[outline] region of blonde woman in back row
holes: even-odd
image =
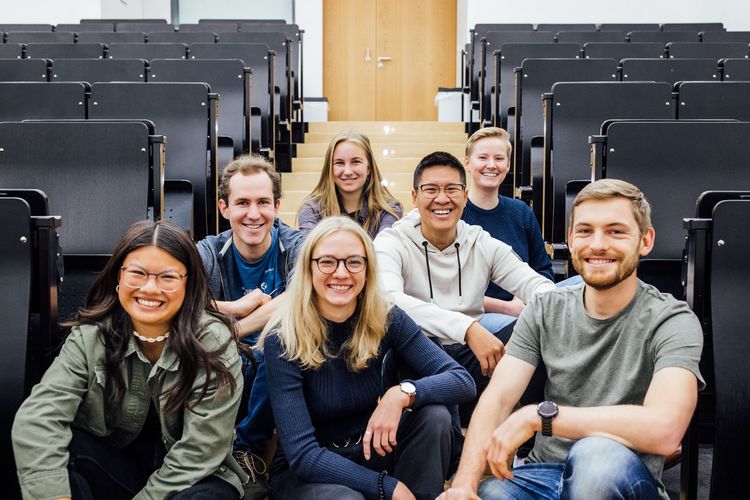
[[[390,226],[403,215],[402,206],[382,183],[382,179],[373,155],[369,139],[365,135],[352,131],[335,135],[326,151],[323,168],[318,183],[311,193],[304,201],[298,212],[299,229],[306,235],[322,218],[334,215],[347,215],[360,224],[373,239],[382,230]]]

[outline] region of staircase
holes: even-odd
[[[338,133],[353,130],[367,135],[370,140],[378,167],[389,190],[401,202],[405,212],[412,208],[411,196],[413,171],[420,159],[427,154],[439,150],[448,152],[462,160],[467,137],[463,123],[429,122],[356,122],[338,121],[310,123],[309,130],[305,135],[305,142],[297,145],[297,156],[292,161],[292,173],[282,173],[282,195],[279,217],[290,226],[297,227],[296,214],[303,200],[317,184],[322,169],[325,152],[331,139]]]

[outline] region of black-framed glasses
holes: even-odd
[[[365,269],[368,257],[356,255],[352,255],[345,258],[336,258],[332,256],[323,256],[310,259],[315,262],[320,272],[327,274],[333,274],[339,268],[339,263],[343,262],[346,269],[351,273],[359,273]]]
[[[121,277],[121,283],[131,288],[141,288],[146,285],[151,276],[155,277],[157,287],[163,292],[168,293],[174,292],[178,290],[182,281],[188,274],[180,274],[175,271],[166,271],[159,273],[150,273],[139,267],[133,266],[124,266],[120,268],[122,272]]]
[[[424,197],[430,199],[434,199],[439,195],[440,191],[444,191],[447,196],[451,198],[457,198],[463,195],[466,186],[463,184],[454,183],[441,186],[434,184],[422,184],[417,187]]]

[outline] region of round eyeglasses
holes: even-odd
[[[450,198],[458,198],[462,196],[465,190],[466,185],[454,183],[455,184],[448,184],[445,186],[439,186],[435,184],[422,184],[417,187],[424,197],[428,199],[433,199],[437,197],[442,190]]]
[[[121,283],[131,288],[141,288],[146,285],[151,276],[155,277],[157,287],[163,292],[168,293],[174,292],[178,290],[182,281],[188,274],[180,274],[174,271],[167,271],[160,273],[150,273],[138,267],[126,266],[121,267]]]
[[[353,255],[345,258],[336,258],[332,256],[324,256],[310,259],[316,263],[319,271],[325,274],[333,274],[339,268],[339,263],[343,262],[346,270],[352,273],[358,273],[364,270],[368,259],[364,256]]]

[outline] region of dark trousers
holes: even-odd
[[[373,452],[369,461],[364,460],[362,443],[340,448],[329,447],[329,451],[336,453],[360,465],[376,471],[386,470],[391,475],[406,485],[418,500],[433,500],[444,490],[444,482],[447,478],[453,437],[450,414],[444,405],[427,405],[411,412],[404,412],[399,425],[397,436],[398,443],[393,452],[382,457]],[[290,467],[271,476],[269,497],[273,500],[295,500],[299,499],[312,500],[361,500],[367,498],[361,493],[343,485],[324,483],[313,483],[302,480]]]
[[[73,429],[73,436],[68,449],[70,455],[68,467],[71,491],[73,500],[89,500],[104,499],[111,500],[130,499],[146,485],[149,477],[161,464],[155,464],[154,454],[137,457],[126,453],[109,445],[103,440],[81,430]],[[236,499],[240,496],[232,485],[218,477],[208,476],[191,487],[184,490],[171,497],[177,500],[213,500]]]
[[[476,398],[472,401],[459,405],[459,411],[461,426],[468,427],[471,415],[479,398],[489,383],[489,377],[482,374],[481,366],[473,352],[467,344],[461,344],[457,343],[443,346],[447,354],[467,370],[473,379],[476,385]],[[512,333],[515,321],[497,332],[491,332],[497,338],[507,345]]]

